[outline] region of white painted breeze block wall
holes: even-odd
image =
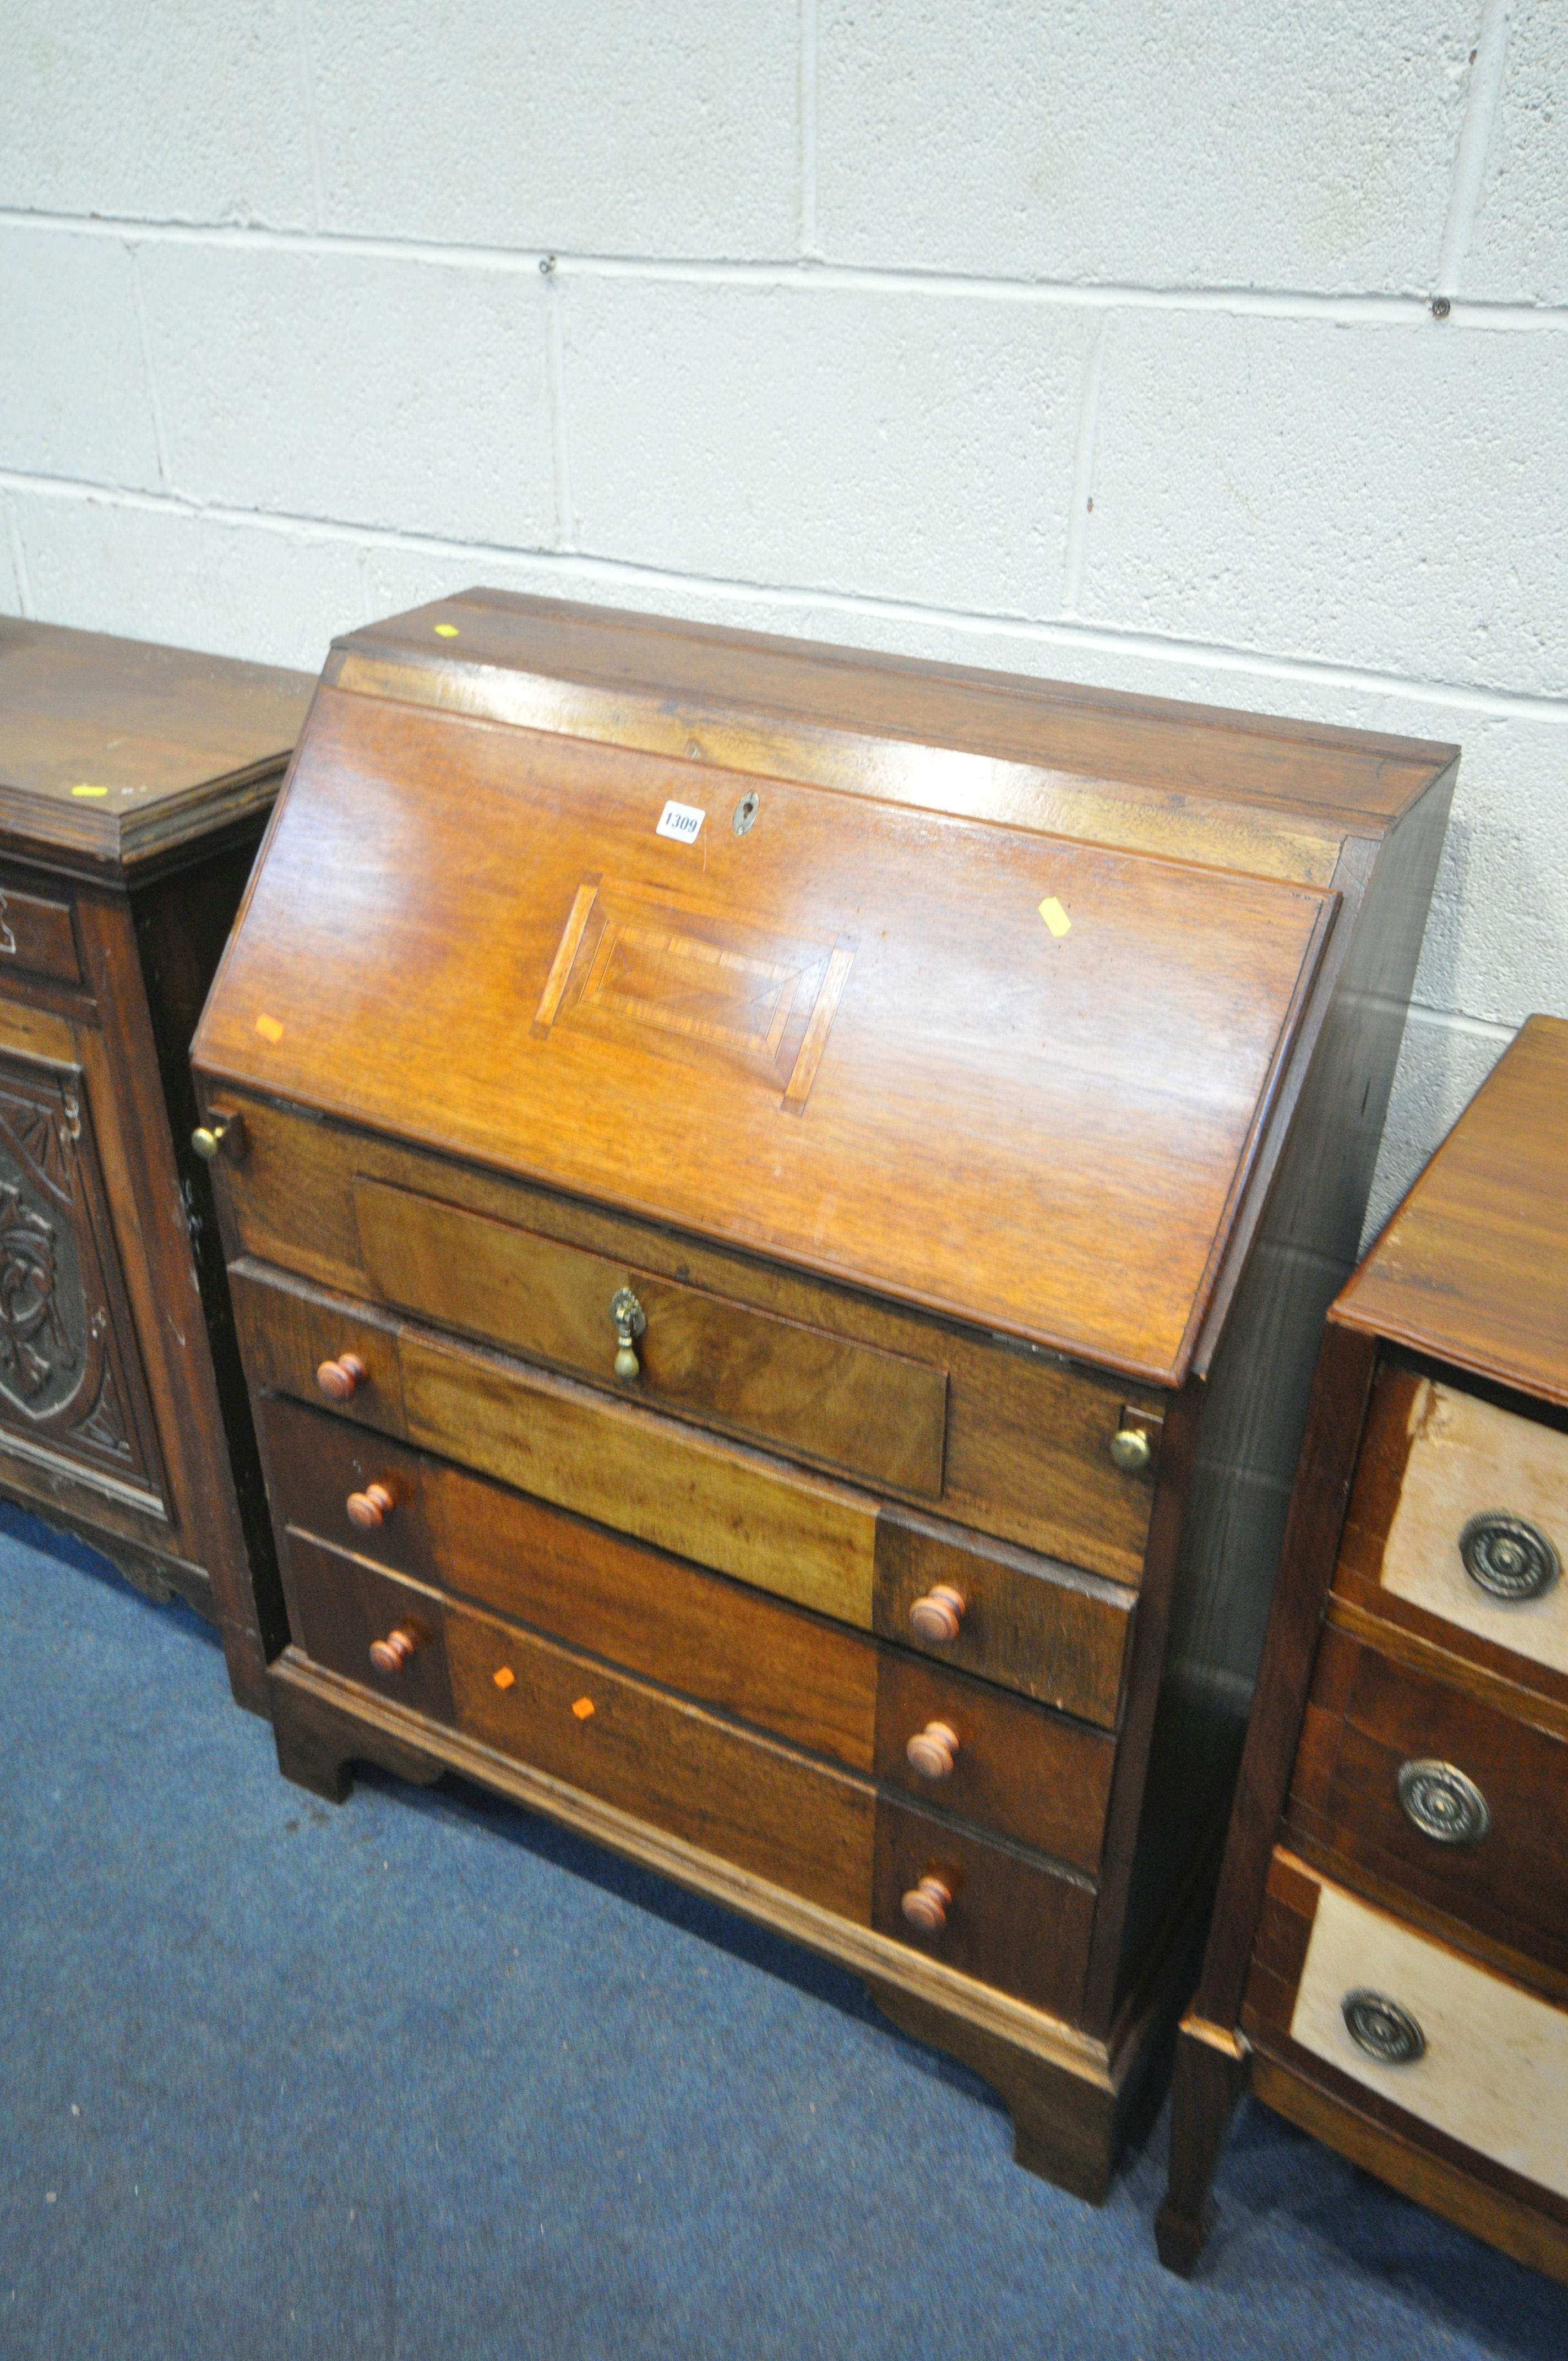
[[[0,17],[0,609],[317,668],[333,632],[476,580],[1461,741],[1464,763],[1373,1209],[1385,1211],[1529,1010],[1568,1012],[1568,5],[1553,0],[9,0]]]

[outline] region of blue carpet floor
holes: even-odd
[[[490,2356],[726,2356],[1154,2361],[1568,2356],[1568,2295],[1433,2220],[1255,2108],[1243,2112],[1220,2185],[1223,2224],[1204,2278],[1186,2286],[1157,2268],[1149,2231],[1163,2180],[1163,2122],[1096,2213],[1013,2168],[1007,2120],[969,2077],[884,2027],[847,1977],[465,1787],[419,1792],[368,1775],[338,1810],[281,1783],[266,1728],[230,1705],[218,1648],[193,1617],[139,1600],[92,1555],[0,1506],[0,2355],[65,2360],[302,2356],[326,2361],[485,2361]]]

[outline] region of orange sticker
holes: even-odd
[[[502,1666],[493,1675],[494,1685],[500,1690],[506,1690],[514,1685],[516,1676],[510,1667]]]
[[[438,623],[433,628],[435,634],[446,638],[452,638],[459,635],[458,628],[449,623]]]
[[[269,1042],[275,1045],[283,1038],[285,1028],[283,1024],[267,1014],[261,1014],[256,1019],[256,1030]]]
[[[592,1700],[585,1697],[575,1701],[571,1708],[572,1714],[582,1722],[592,1716],[596,1709]]]

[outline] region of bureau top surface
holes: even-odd
[[[1224,871],[388,698],[324,686],[195,1043],[203,1074],[1161,1384],[1184,1377],[1267,1126],[1338,901],[1324,887]]]
[[[127,860],[233,818],[249,783],[276,776],[299,737],[314,684],[302,674],[159,645],[0,617],[0,831],[7,840],[115,862]]]
[[[1421,1175],[1333,1308],[1336,1319],[1548,1400],[1568,1404],[1568,1020],[1538,1015],[1530,1018]]]

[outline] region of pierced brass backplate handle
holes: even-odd
[[[638,1299],[628,1287],[617,1290],[610,1302],[609,1314],[617,1331],[617,1349],[614,1361],[614,1374],[624,1383],[634,1382],[641,1373],[641,1364],[634,1345],[646,1330],[646,1318]]]

